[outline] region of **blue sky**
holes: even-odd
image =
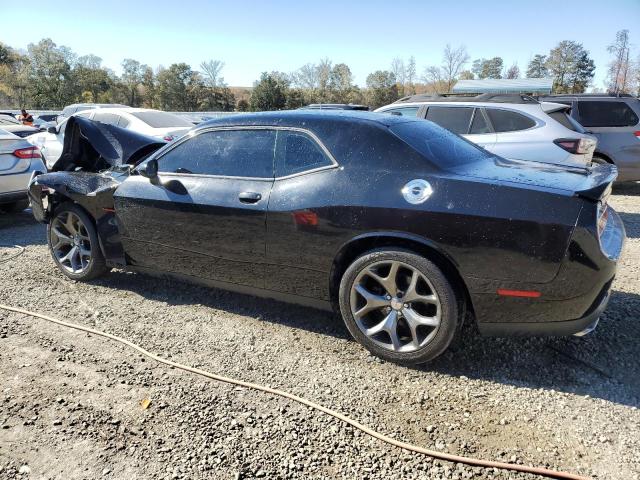
[[[221,59],[226,65],[222,75],[230,86],[250,86],[262,71],[278,70],[288,72],[327,56],[335,63],[345,62],[350,66],[358,84],[362,85],[370,71],[389,68],[392,58],[415,56],[420,76],[426,65],[439,64],[445,44],[465,45],[472,59],[483,57],[502,56],[507,66],[516,61],[523,71],[532,55],[547,52],[560,40],[568,39],[582,42],[597,64],[595,87],[602,87],[609,58],[606,48],[614,39],[617,30],[629,28],[636,55],[640,55],[640,0],[578,1],[519,0],[434,2],[426,1],[310,1],[274,0],[269,1],[139,0],[80,1],[66,0],[53,2],[0,2],[0,41],[20,49],[44,37],[50,37],[59,45],[67,45],[80,55],[92,53],[102,58],[104,64],[119,73],[122,58],[134,58],[153,67],[184,61],[196,68],[202,60]]]

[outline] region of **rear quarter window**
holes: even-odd
[[[486,108],[486,111],[496,133],[500,133],[525,130],[535,126],[535,121],[526,116],[519,113],[507,110],[492,108]]]
[[[578,111],[580,118],[580,123],[586,127],[621,127],[634,126],[638,124],[639,118],[633,110],[627,103],[620,101],[580,101],[578,104]]]
[[[576,132],[584,133],[584,130],[576,121],[572,119],[566,111],[556,111],[548,113],[550,117],[562,125],[566,128]]]
[[[390,129],[395,135],[425,157],[434,164],[444,169],[453,169],[457,166],[491,159],[495,156],[473,143],[439,126],[422,121],[415,121],[392,125]]]

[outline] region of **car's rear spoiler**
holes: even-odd
[[[616,180],[618,173],[616,165],[595,165],[590,169],[590,173],[585,178],[584,182],[579,188],[575,190],[575,195],[595,201],[599,201],[608,195],[611,189],[612,183]]]

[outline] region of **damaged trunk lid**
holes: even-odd
[[[80,117],[71,117],[67,122],[62,153],[51,169],[51,171],[71,171],[82,170],[86,172],[95,172],[124,165],[135,165],[146,157],[166,144],[165,141],[112,125],[94,121]]]

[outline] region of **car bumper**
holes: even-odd
[[[594,329],[600,315],[606,308],[619,257],[622,253],[626,237],[623,222],[614,210],[610,208],[608,223],[599,241],[590,231],[583,229],[574,234],[562,267],[554,280],[544,284],[524,283],[507,286],[516,290],[536,292],[536,296],[531,298],[508,296],[501,296],[497,290],[506,286],[490,281],[478,282],[470,285],[470,294],[480,333],[495,336],[529,335],[534,336],[557,336],[585,334]]]
[[[481,334],[487,336],[566,336],[570,335],[583,336],[593,331],[597,326],[601,315],[605,310],[608,304],[610,297],[610,288],[611,282],[608,282],[585,315],[577,319],[566,321],[542,322],[492,323],[479,323],[478,328]]]
[[[19,173],[0,175],[0,203],[9,203],[27,198],[27,193],[30,180],[34,171],[46,171],[44,164],[40,159],[32,159],[29,168]]]

